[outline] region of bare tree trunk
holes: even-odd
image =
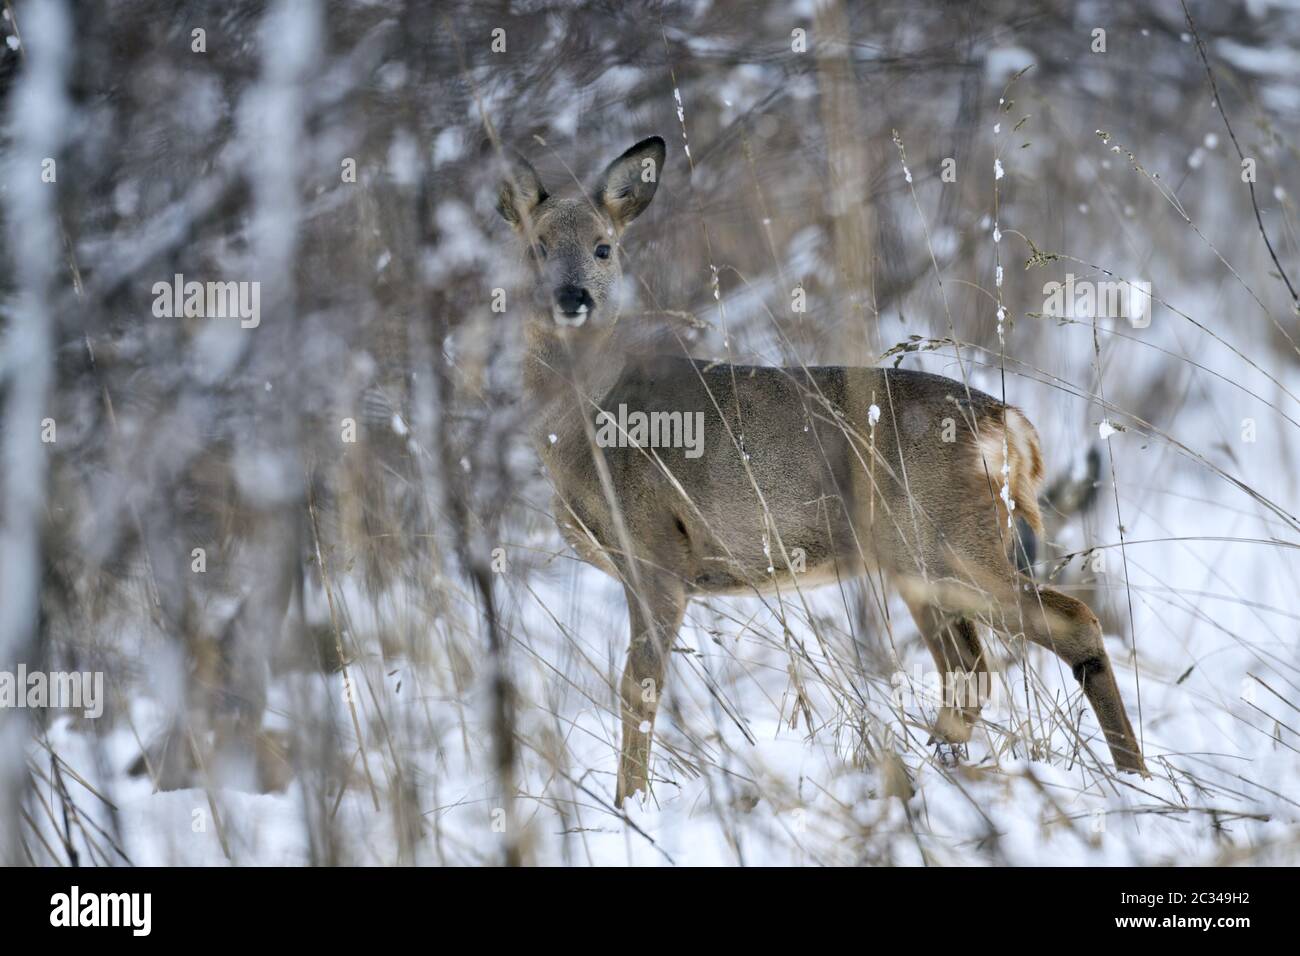
[[[860,129],[861,104],[850,58],[848,20],[840,0],[832,0],[817,7],[813,36],[823,125],[826,137],[830,206],[832,218],[833,240],[840,296],[848,300],[849,308],[839,319],[834,353],[849,364],[869,364],[879,352],[875,317],[870,295],[872,263],[869,163]]]
[[[71,57],[72,34],[63,0],[37,0],[21,8],[25,67],[16,88],[10,120],[11,144],[5,165],[9,189],[8,232],[17,293],[15,310],[0,354],[5,362],[3,434],[0,438],[0,488],[3,525],[0,529],[0,668],[8,668],[32,655],[39,622],[47,460],[54,447],[41,439],[57,427],[50,408],[54,317],[50,305],[53,283],[61,257],[57,205],[57,157],[67,123],[66,73]],[[22,849],[20,818],[26,779],[26,752],[29,730],[26,709],[0,710],[0,864],[11,865],[27,861]]]

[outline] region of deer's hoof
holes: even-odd
[[[1143,760],[1139,758],[1135,760],[1131,759],[1126,759],[1121,762],[1117,762],[1116,768],[1120,773],[1133,774],[1137,775],[1144,779],[1152,779],[1152,775],[1148,770]]]
[[[950,769],[954,769],[961,765],[966,756],[965,745],[958,743],[950,743],[936,740],[932,737],[929,742],[935,746],[935,756],[939,764]]]
[[[966,716],[956,708],[944,706],[940,710],[933,729],[932,741],[956,745],[968,743],[972,735],[971,725]]]
[[[650,783],[646,778],[645,772],[638,767],[632,767],[632,761],[619,761],[619,781],[614,796],[614,805],[623,810],[623,801],[637,793],[646,793]]]
[[[649,763],[651,748],[652,716],[635,723],[635,717],[625,712],[622,743],[620,751],[615,800],[615,806],[621,808],[627,798],[639,792],[648,795]]]
[[[625,800],[639,792],[643,794],[648,794],[648,748],[644,749],[637,748],[633,753],[623,753],[620,757],[615,799],[615,807],[622,808]]]

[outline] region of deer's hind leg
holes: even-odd
[[[682,622],[688,598],[683,583],[661,572],[646,569],[639,575],[640,594],[629,581],[625,586],[631,630],[627,662],[620,686],[622,737],[615,803],[621,807],[625,798],[639,791],[646,792],[649,779],[649,761],[655,718],[665,683],[673,643]]]
[[[971,729],[978,717],[988,685],[988,662],[973,620],[968,617],[947,613],[938,605],[922,601],[908,600],[909,609],[920,632],[933,657],[940,676],[943,699],[933,731],[936,739],[951,744],[967,743],[971,736]]]
[[[1113,760],[1118,770],[1148,775],[1141,751],[1128,717],[1103,640],[1101,626],[1096,616],[1086,604],[1051,588],[1035,586],[1028,579],[1017,575],[1024,584],[1013,591],[1014,605],[1007,601],[1003,606],[1004,616],[1011,608],[1023,620],[1026,636],[1037,643],[1054,651],[1069,666],[1074,677],[1080,684],[1104,733]]]
[[[1147,774],[1141,751],[1128,718],[1103,640],[1101,624],[1087,605],[1050,587],[1040,585],[1013,569],[1002,554],[990,554],[984,562],[965,561],[960,581],[951,578],[940,584],[911,589],[928,594],[949,612],[985,616],[993,627],[1009,634],[1022,633],[1033,642],[1051,650],[1062,659],[1081,686],[1102,729],[1117,770]]]

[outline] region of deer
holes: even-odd
[[[531,415],[530,436],[554,491],[553,509],[560,533],[579,558],[623,583],[630,624],[626,666],[617,690],[621,728],[615,806],[638,794],[650,799],[650,751],[674,643],[690,601],[699,596],[787,593],[857,575],[878,574],[900,594],[940,672],[977,677],[989,667],[976,622],[1052,650],[1067,665],[1093,710],[1117,771],[1148,775],[1096,618],[1085,603],[1033,579],[1025,561],[1044,528],[1037,500],[1044,473],[1039,436],[1023,411],[952,378],[898,367],[774,367],[735,364],[626,348],[617,332],[622,306],[621,237],[655,197],[667,154],[662,137],[643,138],[607,165],[584,196],[552,196],[526,157],[501,148],[496,204],[528,269],[521,382]],[[934,741],[964,744],[979,718],[979,701],[939,708]],[[679,440],[678,421],[696,415],[705,439],[694,451]],[[644,413],[635,429],[620,408]],[[611,442],[609,431],[630,432]]]

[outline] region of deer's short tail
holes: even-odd
[[[1043,523],[1038,501],[1044,470],[1038,434],[1028,419],[1017,407],[1004,406],[1001,419],[981,423],[979,445],[982,468],[987,472],[1003,534],[1008,538],[1008,552],[1021,570],[1028,572],[1036,557],[1037,541],[1043,535]]]

